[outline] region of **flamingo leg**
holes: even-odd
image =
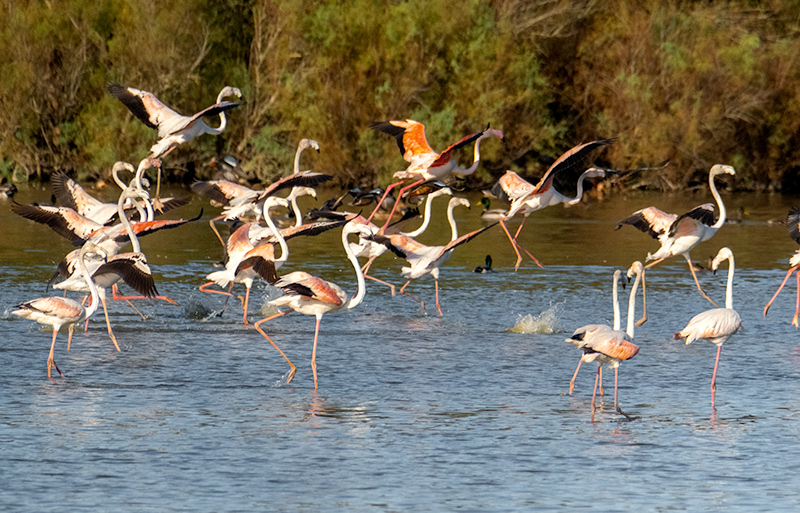
[[[776,298],[793,272],[798,269],[799,265],[793,267],[789,269],[786,275],[778,289],[766,305],[763,312],[764,317],[766,317],[768,311],[772,303]],[[797,293],[800,294],[800,289]]]
[[[114,344],[115,347],[118,352],[120,351],[115,335],[113,333],[110,322],[107,310],[107,305],[105,296],[103,295],[101,298],[105,319],[107,325],[107,329],[109,336]]]
[[[251,287],[246,287],[246,293],[245,298],[243,304],[243,324],[247,325],[248,323],[247,317],[249,301],[249,298]]]
[[[800,271],[796,275],[797,286],[796,303],[796,308],[795,313],[792,320],[792,324],[795,328],[799,328],[798,319],[800,315]]]
[[[718,348],[716,356],[715,364],[712,376],[711,387],[711,404],[713,410],[714,405],[716,386],[716,377],[719,360],[722,346],[718,344]]]
[[[515,271],[517,270],[522,261],[522,257],[519,252],[517,243],[511,235],[507,228],[505,224],[505,219],[500,219],[500,224],[502,228],[506,234],[508,238],[511,243],[517,257],[515,265]]]
[[[398,199],[393,206],[388,217],[386,221],[379,231],[380,235],[384,233],[386,228],[390,223],[395,212],[399,204],[403,197],[403,194],[410,189],[424,182],[425,178],[421,178],[416,181],[405,187],[401,188],[398,194]],[[385,193],[384,195],[384,196],[388,193]]]
[[[407,296],[420,303],[421,307],[422,307],[423,311],[425,311],[425,307],[424,302],[412,295],[406,292],[405,293],[405,288],[410,284],[412,280],[408,280],[401,288],[399,292],[402,294]]]
[[[523,216],[523,219],[518,228],[514,236],[514,240],[516,243],[516,240],[521,232],[523,226],[527,218],[527,216]]]
[[[598,373],[599,375],[599,390],[602,398],[603,396],[604,398],[604,390],[602,382],[603,380],[602,365],[599,365]]]
[[[364,277],[371,280],[384,285],[390,288],[392,297],[396,296],[396,289],[395,285],[389,283],[374,277],[370,275],[364,274]]]
[[[438,278],[435,278],[435,296],[436,306],[439,313],[440,317],[444,317],[440,306],[439,299],[439,295]]]
[[[63,377],[63,375],[56,365],[54,358],[54,348],[58,332],[58,328],[54,326],[53,331],[52,341],[47,364],[47,368],[48,378],[52,377],[51,376],[51,367],[54,367],[61,377]]]
[[[261,328],[261,324],[268,321],[289,313],[294,310],[288,310],[263,319],[262,319],[254,324],[255,329],[265,338],[270,342],[286,361],[290,366],[290,370],[287,376],[286,381],[287,385],[292,380],[296,372],[297,368],[289,359],[285,354],[265,332]]]
[[[74,329],[75,324],[74,323],[69,326],[68,331],[68,343],[67,350],[70,351],[71,341],[74,330]]]
[[[225,243],[221,235],[216,227],[216,222],[225,218],[224,214],[216,217],[209,220],[209,224],[211,228],[214,232],[221,244],[223,248],[223,261],[227,253],[227,248]]]
[[[641,276],[642,291],[643,305],[643,312],[642,316],[635,324],[636,327],[643,325],[647,320],[646,288],[645,283],[645,278],[646,270],[656,265],[664,260],[664,257],[656,260],[645,266]]]
[[[149,298],[144,296],[124,296],[120,295],[115,283],[115,285],[112,288],[112,295],[113,299],[118,300],[125,300],[127,301],[133,299],[159,299],[167,302],[174,305],[178,305],[178,303],[172,299],[167,296],[154,296],[153,298]],[[144,316],[137,310],[137,311],[144,319]]]
[[[614,404],[615,410],[617,407],[617,399],[618,379],[618,367],[615,367],[614,370],[615,375],[614,394]]]
[[[376,260],[379,255],[373,255],[373,256],[368,259],[368,260],[361,269],[362,273],[366,274],[374,261]]]
[[[595,401],[597,389],[598,381],[600,374],[600,365],[598,365],[598,370],[596,375],[594,388],[591,406],[591,418],[592,422],[594,421],[595,405]]]
[[[112,284],[112,299],[117,300],[125,300],[128,305],[141,317],[143,321],[147,320],[146,316],[132,303],[127,299],[123,298],[119,293],[117,284]],[[87,320],[87,327],[88,325],[88,318]]]
[[[688,264],[688,265],[697,287],[700,294],[710,302],[717,308],[719,308],[719,306],[703,291],[701,287],[695,271],[692,265],[692,263],[688,252],[683,254],[686,259]]]
[[[574,387],[575,380],[578,374],[580,368],[582,364],[582,359],[580,359],[578,365],[570,381],[569,390],[569,395],[572,395]]]
[[[379,210],[384,201],[392,189],[398,185],[402,184],[403,182],[402,180],[391,184],[385,190],[383,195],[378,202],[375,208],[368,218],[367,217],[367,222],[370,222],[375,215]],[[392,212],[393,214],[394,208]]]
[[[318,337],[322,314],[316,315],[316,322],[314,340],[313,344],[311,364],[314,380],[314,390],[316,391],[318,388],[317,372],[316,357]]]

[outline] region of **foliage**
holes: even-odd
[[[529,177],[539,176],[554,158],[577,142],[616,136],[620,141],[601,157],[616,168],[650,166],[669,158],[671,164],[656,177],[644,176],[643,182],[677,188],[694,181],[714,163],[731,163],[737,168],[740,186],[789,188],[798,172],[800,89],[798,21],[792,1],[701,3],[651,0],[643,3],[590,0],[534,2],[510,0],[452,2],[253,0],[94,0],[26,1],[8,2],[0,19],[0,39],[7,56],[0,63],[0,169],[20,180],[33,175],[43,179],[55,170],[74,171],[79,178],[106,175],[115,160],[140,161],[157,137],[104,90],[111,81],[151,91],[179,112],[192,113],[210,104],[225,84],[242,88],[246,101],[230,113],[228,129],[219,137],[205,136],[182,146],[165,159],[166,169],[190,169],[216,155],[233,154],[251,175],[265,181],[290,171],[297,142],[305,136],[320,142],[321,154],[304,157],[303,167],[334,174],[341,185],[386,185],[395,171],[406,167],[390,137],[367,129],[370,121],[410,118],[426,123],[429,143],[437,150],[489,124],[506,133],[506,144],[491,140],[482,147],[483,164],[469,184],[488,184],[509,167]],[[466,148],[456,158],[472,160]]]

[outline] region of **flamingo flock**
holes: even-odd
[[[405,281],[398,292],[417,302],[425,313],[425,301],[406,291],[412,282],[429,274],[434,280],[437,315],[444,316],[439,283],[444,264],[454,251],[499,224],[516,254],[515,271],[522,265],[522,250],[541,268],[542,264],[517,241],[526,219],[535,211],[561,203],[572,206],[582,200],[585,180],[605,178],[610,171],[591,166],[590,155],[614,143],[614,139],[602,139],[577,145],[556,159],[535,186],[510,170],[500,177],[482,201],[484,227],[460,236],[453,211],[471,205],[446,183],[452,175],[470,175],[480,167],[480,141],[492,137],[504,140],[504,132],[489,127],[465,136],[439,154],[427,143],[424,124],[410,119],[373,122],[369,128],[393,137],[408,168],[395,174],[396,182],[364,192],[356,188],[304,214],[296,201],[302,195],[318,196],[315,187],[333,177],[300,168],[301,155],[308,147],[320,153],[320,144],[310,139],[300,140],[291,172],[270,184],[252,188],[225,177],[238,177],[235,158],[213,159],[213,165],[228,166],[215,180],[193,183],[190,189],[224,211],[209,222],[223,246],[222,270],[210,271],[198,290],[225,296],[225,305],[236,296],[232,287],[243,283],[242,324],[249,326],[250,289],[259,278],[283,293],[268,303],[280,311],[257,321],[251,326],[278,351],[290,367],[280,382],[291,383],[298,368],[276,343],[267,323],[292,312],[316,317],[311,362],[315,391],[319,386],[316,357],[323,315],[354,309],[365,299],[367,279],[387,286],[394,297],[397,286],[367,274],[380,256],[390,252],[407,263],[399,272]],[[65,257],[54,277],[64,278],[54,287],[85,295],[83,302],[65,297],[46,297],[21,303],[12,314],[53,327],[47,366],[48,378],[53,368],[63,376],[54,359],[56,337],[62,326],[69,326],[68,351],[76,324],[87,321],[102,303],[110,340],[119,351],[108,313],[105,289],[112,287],[113,299],[136,300],[158,300],[177,304],[167,296],[160,296],[138,239],[157,230],[177,228],[193,219],[155,220],[155,216],[188,203],[190,198],[168,198],[150,197],[145,171],[155,166],[160,180],[162,159],[177,147],[205,134],[218,135],[227,127],[226,113],[239,105],[223,98],[243,96],[238,88],[223,87],[214,104],[191,116],[181,116],[149,92],[112,83],[107,90],[146,125],[157,130],[159,138],[137,167],[119,161],[113,168],[113,177],[122,190],[116,203],[99,202],[65,173],[53,174],[53,194],[61,206],[11,204],[13,213],[47,226],[80,247]],[[719,175],[736,175],[732,166],[715,164],[709,172],[709,186],[720,216],[714,219],[715,204],[706,203],[682,215],[668,214],[652,206],[638,210],[616,226],[631,225],[661,242],[658,252],[646,255],[647,265],[635,260],[627,271],[627,280],[636,279],[630,289],[626,331],[622,331],[617,287],[625,278],[621,269],[612,273],[613,326],[592,323],[578,328],[565,341],[582,351],[568,388],[573,394],[575,379],[583,363],[598,363],[591,403],[592,420],[598,407],[597,390],[603,395],[602,366],[615,369],[614,409],[627,418],[618,401],[618,366],[640,353],[634,341],[634,327],[646,322],[645,270],[671,257],[682,255],[688,263],[698,291],[717,308],[697,314],[673,338],[689,342],[705,339],[718,346],[711,384],[711,404],[714,409],[716,378],[722,344],[743,327],[739,314],[733,308],[734,255],[730,248],[721,248],[711,264],[714,271],[727,259],[728,269],[725,308],[721,308],[701,289],[688,252],[700,243],[708,240],[725,224],[726,209],[714,181]],[[343,253],[352,266],[357,284],[352,294],[318,276],[297,270],[281,275],[277,271],[290,260],[288,240],[340,228]],[[433,247],[415,240],[430,226],[432,203],[440,197],[448,197],[447,214],[451,236]],[[764,308],[764,316],[792,273],[797,273],[798,293],[793,326],[800,326],[800,249],[779,288]],[[554,179],[569,170],[580,172],[574,198],[557,190]],[[800,208],[790,211],[786,222],[790,236],[800,244]],[[414,196],[424,196],[423,223],[413,230],[404,228],[419,212],[411,207]],[[473,144],[473,163],[463,168],[455,161],[455,151]],[[517,214],[523,218],[513,237],[505,224]],[[141,295],[121,296],[116,287],[122,281]],[[642,319],[634,322],[639,283],[642,291]],[[347,210],[373,204],[377,204],[367,217]],[[496,272],[489,254],[484,265],[474,272]],[[492,197],[508,204],[506,209],[490,209]],[[217,128],[209,127],[202,118],[220,116]],[[218,231],[216,224],[223,221],[229,226],[227,239]],[[387,215],[382,227],[372,222],[376,215]],[[127,184],[118,175],[125,170],[133,175]],[[287,209],[287,216],[279,220],[276,209]],[[394,215],[401,206],[405,209],[399,221]],[[132,252],[120,252],[131,243]],[[396,198],[391,192],[401,185]]]

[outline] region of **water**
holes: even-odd
[[[650,203],[678,213],[708,199],[702,194],[686,198],[634,195],[571,209],[555,207],[530,216],[521,242],[547,266],[541,270],[527,260],[518,273],[512,273],[514,258],[501,230],[493,229],[459,250],[441,271],[442,318],[436,316],[431,278],[418,279],[408,290],[428,303],[427,317],[409,297],[391,297],[385,287],[369,282],[366,301],[353,311],[323,317],[318,353],[320,389],[315,393],[309,364],[315,320],[297,313],[266,323],[264,327],[300,369],[290,385],[276,386],[289,366],[257,332],[241,325],[241,311],[233,301],[223,316],[201,320],[222,306],[222,297],[202,294],[196,290],[221,254],[217,242],[204,221],[141,239],[162,293],[178,300],[180,306],[138,300],[147,322],[121,302],[110,305],[112,324],[123,351],[117,354],[106,334],[101,313],[94,316],[88,333],[77,332],[69,353],[61,333],[55,357],[66,378],[46,379],[49,332],[7,313],[15,303],[41,296],[55,263],[72,247],[49,231],[1,210],[3,259],[0,373],[0,503],[5,511],[169,511],[521,511],[538,510],[651,511],[797,511],[800,455],[800,350],[797,331],[789,324],[794,306],[793,278],[764,320],[761,311],[783,277],[795,245],[783,227],[765,221],[785,215],[792,198],[724,195],[728,203],[748,210],[744,223],[727,226],[693,253],[702,262],[726,244],[736,253],[735,305],[746,328],[722,347],[715,411],[711,410],[709,385],[716,347],[702,340],[687,346],[671,338],[693,315],[712,306],[697,293],[684,261],[673,259],[648,273],[649,321],[635,332],[640,354],[620,366],[620,402],[632,422],[613,411],[611,373],[606,373],[606,398],[592,423],[589,410],[595,366],[583,365],[573,397],[565,394],[580,353],[563,339],[584,323],[611,322],[611,273],[658,247],[655,241],[628,226],[614,232],[615,221]],[[352,294],[355,282],[335,232],[314,239],[292,240],[290,261],[281,272],[304,269],[334,281]],[[375,262],[375,276],[399,285],[399,262],[388,255]],[[725,270],[715,275],[699,273],[705,290],[714,298],[724,301]],[[254,288],[251,319],[276,291],[259,283]],[[465,231],[480,226],[479,209],[457,212]],[[46,191],[25,190],[17,197],[22,203],[46,199]],[[488,252],[493,256],[495,273],[473,274]],[[448,228],[439,223],[422,241],[441,240]],[[176,215],[191,216],[205,203],[197,199]]]

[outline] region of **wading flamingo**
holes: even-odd
[[[666,213],[655,207],[648,207],[638,211],[618,223],[616,229],[628,224],[658,240],[662,245],[656,253],[647,255],[646,261],[654,260],[645,266],[645,270],[673,256],[683,255],[686,260],[700,294],[716,307],[719,306],[702,290],[691,261],[690,250],[700,243],[709,239],[725,224],[726,210],[714,182],[715,177],[722,174],[736,175],[733,166],[716,164],[709,171],[709,188],[719,208],[719,219],[714,222],[714,205],[710,203],[703,204],[680,216]],[[642,280],[643,304],[643,315],[636,325],[642,325],[647,319],[646,292],[644,275]]]
[[[337,285],[301,271],[292,272],[280,278],[274,285],[282,290],[285,295],[269,302],[273,306],[285,306],[291,309],[263,319],[255,323],[255,327],[280,353],[290,366],[290,370],[284,379],[285,383],[289,383],[294,376],[297,368],[261,327],[265,322],[294,311],[307,315],[314,315],[316,319],[311,365],[314,378],[314,390],[318,389],[316,357],[317,344],[321,319],[325,313],[349,310],[360,304],[365,296],[365,280],[358,261],[350,248],[348,237],[351,234],[368,237],[372,231],[364,224],[349,222],[342,229],[342,244],[348,258],[353,266],[358,282],[356,295],[349,299],[344,291]]]
[[[672,335],[675,340],[685,339],[687,345],[698,339],[704,339],[717,345],[717,351],[711,383],[711,405],[714,409],[716,385],[716,376],[722,344],[726,341],[742,327],[741,319],[738,313],[733,308],[733,297],[734,259],[732,251],[726,247],[722,247],[712,262],[712,270],[716,271],[720,264],[727,259],[729,263],[726,292],[725,308],[716,308],[705,311],[693,317],[684,329]]]
[[[601,368],[604,363],[615,369],[615,379],[614,408],[628,419],[631,418],[620,409],[617,399],[618,379],[618,367],[621,362],[632,358],[638,353],[639,349],[633,342],[634,336],[635,297],[639,282],[643,274],[643,265],[637,260],[628,270],[627,274],[629,278],[635,273],[636,279],[631,289],[629,300],[627,324],[626,332],[611,328],[606,325],[590,325],[582,327],[575,331],[571,338],[564,340],[580,348],[584,353],[580,362],[594,361],[598,363],[598,370],[596,375],[592,401],[592,420],[594,417],[596,393],[601,372]]]
[[[797,272],[800,267],[800,250],[799,248],[790,259],[790,268],[778,289],[763,309],[763,314],[765,318],[771,305],[778,295],[793,272],[795,272],[797,281],[796,308],[791,324],[796,328],[800,326],[799,322],[800,312],[800,272]],[[788,214],[785,223],[791,238],[800,245],[800,208],[793,208]]]
[[[50,297],[35,299],[15,306],[19,309],[10,312],[20,317],[33,320],[41,324],[52,326],[53,330],[52,339],[47,365],[48,378],[51,378],[51,367],[54,367],[61,377],[64,377],[54,361],[54,348],[59,329],[65,325],[73,325],[90,317],[98,309],[98,291],[91,279],[84,260],[89,252],[98,252],[102,254],[102,249],[91,243],[85,243],[80,252],[79,263],[85,280],[91,294],[91,303],[90,307],[85,307],[79,302],[69,298],[57,297]],[[71,342],[72,330],[70,330],[68,344]]]

